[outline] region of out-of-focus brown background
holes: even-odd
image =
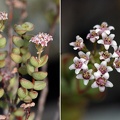
[[[92,29],[94,25],[99,24],[100,24],[105,21],[110,25],[114,26],[116,30],[111,32],[115,34],[115,39],[117,42],[119,46],[120,42],[120,0],[62,0],[61,5],[61,29],[62,37],[61,35],[62,43],[61,47],[62,49],[62,54],[65,53],[72,53],[76,54],[77,52],[78,51],[74,51],[72,47],[70,46],[69,45],[70,42],[75,41],[75,39],[76,35],[80,35],[85,41],[85,44],[89,47],[91,48],[91,43],[87,40],[86,39],[87,34],[88,34],[90,29]],[[119,120],[120,118],[119,109],[120,111],[120,73],[117,73],[115,69],[114,71],[110,73],[110,79],[109,79],[114,85],[115,86],[111,89],[109,88],[105,90],[107,90],[107,94],[104,100],[103,101],[95,102],[91,101],[89,105],[83,120]]]
[[[55,27],[55,32],[53,38],[54,39],[50,44],[49,56],[48,69],[49,87],[49,92],[47,98],[46,105],[45,103],[45,108],[42,120],[54,120],[56,116],[55,116],[58,111],[58,107],[59,93],[59,57],[59,21],[57,21],[57,23]],[[48,22],[46,18],[46,14],[50,12],[55,10],[56,12],[56,7],[53,3],[53,0],[27,0],[27,9],[28,15],[26,19],[23,21],[27,22],[26,21],[30,22],[34,24],[34,29],[31,33],[35,35],[39,33],[40,32],[44,32],[49,33],[50,29]],[[13,25],[18,23],[18,22],[20,15],[20,11],[18,10],[14,10],[14,16],[13,22],[12,20]],[[8,12],[8,6],[6,6],[5,1],[6,0],[0,0],[0,11],[3,11]],[[36,53],[35,49],[32,49],[32,47],[30,49],[32,53],[32,54],[36,54],[35,51]],[[36,107],[33,109],[37,110],[37,105],[36,103]],[[37,100],[35,102],[37,103]]]

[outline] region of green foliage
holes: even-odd
[[[21,63],[22,61],[22,57],[21,56],[17,54],[11,53],[11,57],[14,62],[17,63]]]
[[[45,65],[47,63],[48,59],[48,55],[45,55],[41,57],[39,61],[39,67],[41,67]]]
[[[13,42],[16,46],[17,47],[22,47],[24,45],[24,41],[20,38],[22,37],[16,36],[14,35],[12,38]]]
[[[7,42],[6,43],[6,38],[1,36],[0,37],[0,48],[4,48],[5,47]]]
[[[32,66],[37,67],[38,67],[39,64],[37,59],[33,56],[30,58],[30,62]]]
[[[2,51],[4,52],[0,52],[0,60],[4,60],[5,59],[7,55],[7,51]]]
[[[45,88],[46,84],[46,82],[42,81],[35,81],[34,85],[34,89],[37,90],[41,90]]]
[[[4,89],[0,88],[0,99],[4,94]]]
[[[20,98],[21,99],[25,98],[28,94],[28,90],[25,88],[20,87],[18,90],[18,95]]]
[[[29,92],[29,96],[33,99],[37,98],[38,94],[38,92],[32,90]]]
[[[47,72],[41,72],[43,71],[39,72],[34,72],[32,75],[32,77],[36,80],[42,80],[46,78],[47,76]]]

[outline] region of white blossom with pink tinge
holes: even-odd
[[[88,67],[86,63],[85,64],[85,59],[81,58],[80,59],[77,57],[76,56],[73,60],[74,63],[68,68],[71,70],[75,69],[75,73],[78,74],[81,70],[82,69],[88,69]]]
[[[88,70],[87,68],[87,70],[83,70],[82,73],[83,74],[79,74],[75,77],[78,79],[82,79],[84,81],[84,85],[87,85],[89,81],[89,80],[93,80],[94,78],[94,76],[92,74],[92,69]]]
[[[95,81],[91,86],[92,88],[96,88],[99,87],[100,92],[104,92],[105,91],[105,87],[113,87],[113,85],[109,80],[108,82],[109,76],[109,74],[105,73],[105,74],[101,76],[100,74],[95,74],[94,73]]]
[[[113,61],[113,65],[117,71],[118,72],[120,72],[120,56],[119,58],[115,58],[114,63]]]
[[[8,14],[5,12],[0,12],[0,20],[7,20],[8,18]]]
[[[115,46],[114,47],[114,52],[112,56],[114,58],[120,57],[120,44],[119,47]]]
[[[48,42],[53,40],[52,36],[46,33],[40,33],[35,36],[31,38],[29,42],[32,42],[38,45],[41,45],[43,47],[47,46]]]
[[[84,43],[82,42],[84,42],[82,38],[78,35],[76,37],[76,41],[74,42],[69,43],[69,45],[75,47],[72,49],[77,50],[78,49],[79,50],[83,49],[84,45]]]
[[[110,58],[112,57],[112,54],[107,51],[101,51],[100,53],[99,51],[100,59],[101,60],[105,60],[106,62],[110,62]]]
[[[81,51],[79,52],[78,53],[79,57],[85,59],[85,62],[88,63],[90,59],[90,52],[85,53]]]
[[[109,37],[107,34],[103,33],[102,34],[102,39],[98,40],[97,43],[99,44],[103,44],[106,50],[108,50],[111,45],[113,47],[117,45],[116,41],[114,40],[113,40],[115,36],[114,34],[110,34]]]
[[[86,38],[87,38],[88,40],[89,38],[92,43],[96,42],[97,39],[98,41],[99,37],[99,36],[97,32],[95,31],[97,30],[90,30],[90,32],[87,36]]]
[[[94,73],[99,75],[100,73],[100,75],[107,74],[109,74],[107,73],[113,71],[112,67],[108,66],[107,67],[107,62],[106,61],[102,61],[101,64],[95,63],[94,66],[95,66],[97,70],[98,71]]]
[[[102,22],[102,24],[100,25],[96,25],[92,28],[96,28],[96,32],[99,32],[99,34],[106,33],[106,34],[110,34],[110,31],[116,29],[112,26],[108,26],[107,22]]]

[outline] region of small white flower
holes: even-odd
[[[86,38],[87,38],[88,40],[89,38],[92,43],[97,42],[95,41],[99,39],[99,35],[97,34],[96,30],[90,30],[90,32],[87,36]]]
[[[89,80],[93,80],[94,78],[94,76],[92,74],[92,69],[88,70],[84,70],[83,69],[82,74],[79,74],[75,77],[78,79],[80,79],[84,80],[84,85],[87,85],[89,81]]]
[[[69,43],[70,46],[74,46],[73,50],[74,49],[75,50],[79,49],[79,50],[83,49],[84,45],[83,40],[78,34],[76,37],[76,41],[74,42]]]
[[[115,58],[114,63],[113,61],[113,65],[117,71],[118,72],[120,72],[120,58]]]
[[[111,59],[112,54],[107,51],[103,51],[105,52],[102,51],[100,53],[99,51],[100,59],[101,60],[105,60],[106,62],[110,62],[110,57]]]
[[[120,44],[119,47],[115,46],[114,47],[114,52],[112,56],[113,58],[120,57]]]
[[[107,66],[107,62],[106,61],[102,61],[101,64],[96,63],[93,65],[97,68],[97,72],[94,73],[99,74],[104,74],[106,73],[109,74],[107,73],[113,70],[112,68],[113,67]]]
[[[35,36],[31,38],[29,42],[32,42],[38,45],[41,45],[43,47],[47,46],[48,42],[53,40],[52,36],[46,33],[40,33]]]
[[[75,73],[78,74],[81,70],[82,69],[88,69],[88,67],[86,63],[85,64],[85,59],[81,58],[80,60],[78,57],[75,57],[73,60],[74,64],[72,64],[69,68],[70,70],[75,69]]]
[[[116,41],[114,40],[113,40],[115,36],[114,34],[110,34],[109,37],[107,34],[103,33],[102,34],[102,39],[98,40],[97,43],[99,44],[103,44],[106,50],[108,50],[111,45],[113,47],[117,45]]]
[[[107,27],[109,26],[108,25],[106,22],[102,22],[102,24],[100,25],[96,25],[92,28],[96,28],[96,32],[99,32],[99,34],[106,33],[106,34],[110,34],[110,31],[116,29],[112,26]]]
[[[95,78],[95,82],[91,85],[92,88],[96,88],[99,87],[100,92],[104,92],[106,86],[107,87],[113,87],[113,84],[109,81],[108,80],[109,76],[106,72],[105,74],[101,76],[100,74],[94,74]]]
[[[81,56],[79,57],[85,59],[85,62],[88,63],[90,58],[90,52],[88,52],[85,54],[84,52],[80,51],[79,53],[78,51],[78,55]]]

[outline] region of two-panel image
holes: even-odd
[[[120,120],[120,43],[119,38],[120,32],[120,0],[41,0],[0,0],[0,120]]]

